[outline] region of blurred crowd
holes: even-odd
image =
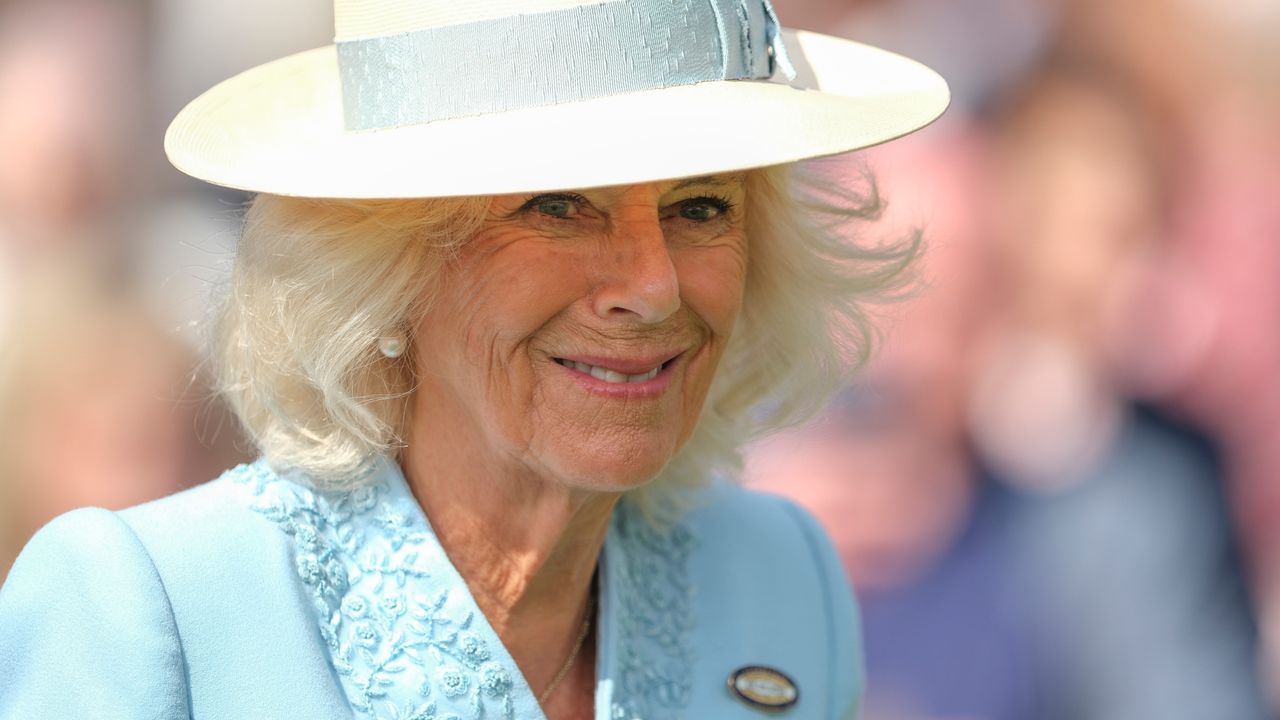
[[[899,308],[887,308],[882,353],[821,421],[755,448],[750,471],[756,485],[793,497],[816,513],[835,537],[863,604],[869,671],[868,720],[1057,718],[1230,720],[1275,717],[1280,702],[1280,163],[1280,4],[1175,0],[883,0],[848,4],[794,0],[777,4],[784,23],[812,27],[900,50],[936,66],[952,83],[956,102],[941,122],[915,136],[867,153],[889,207],[874,235],[923,227],[929,246],[917,296]]]
[[[1280,4],[1266,0],[774,0],[784,24],[865,40],[925,60],[951,81],[955,104],[941,122],[905,140],[820,166],[837,181],[870,163],[889,206],[861,240],[923,228],[929,247],[914,298],[882,309],[883,347],[858,381],[818,422],[757,446],[748,465],[754,485],[791,496],[817,514],[836,540],[863,605],[869,681],[865,720],[1241,720],[1274,717],[1280,709],[1280,85]],[[127,506],[207,479],[251,453],[208,388],[200,364],[200,322],[232,252],[243,196],[185,180],[163,162],[162,128],[184,102],[218,80],[269,59],[329,42],[330,3],[283,0],[0,0],[0,579],[26,538],[56,514],[80,505]]]
[[[224,77],[286,53],[324,44],[332,32],[331,8],[325,3],[273,0],[267,10],[251,3],[196,0],[0,0],[0,579],[30,535],[56,515],[78,506],[126,507],[214,477],[252,452],[210,390],[200,363],[201,331],[211,289],[225,274],[244,197],[204,187],[168,167],[161,144],[164,128],[183,103]]]

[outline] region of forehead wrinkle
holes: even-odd
[[[689,178],[677,181],[669,188],[664,189],[665,182],[645,183],[640,184],[648,186],[659,192],[674,192],[697,186],[741,188],[745,186],[747,174],[743,172],[737,172]],[[634,185],[615,185],[579,191],[583,194],[597,193],[603,196],[614,198],[625,196]]]
[[[701,186],[721,187],[732,186],[743,186],[745,183],[745,174],[740,173],[729,175],[716,175],[704,176],[686,179],[679,182],[671,189],[672,192],[682,190],[690,187]]]

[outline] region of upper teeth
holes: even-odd
[[[661,364],[647,372],[635,375],[627,375],[605,368],[569,360],[558,360],[561,364],[584,373],[588,374],[597,379],[611,383],[640,383],[653,379],[661,369]]]

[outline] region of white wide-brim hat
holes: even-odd
[[[335,0],[337,42],[251,69],[212,88],[187,106],[171,124],[164,143],[170,160],[180,171],[213,184],[255,192],[322,198],[415,198],[496,194],[615,185],[703,175],[774,165],[856,150],[897,138],[927,125],[945,111],[950,95],[944,79],[917,61],[856,42],[779,27],[768,0]]]

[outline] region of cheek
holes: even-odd
[[[469,366],[505,371],[512,363],[513,358],[523,351],[530,336],[568,305],[579,290],[572,286],[575,278],[582,276],[573,259],[559,256],[536,243],[521,242],[523,235],[494,233],[477,239],[445,273],[440,284],[440,291],[420,327],[419,335],[430,355],[432,348],[448,354],[447,347],[459,348],[453,359]]]
[[[677,270],[679,274],[682,298],[689,308],[705,322],[713,334],[723,341],[732,331],[742,304],[747,266],[747,255],[744,244],[735,243],[711,248],[705,248],[683,254],[678,261]]]

